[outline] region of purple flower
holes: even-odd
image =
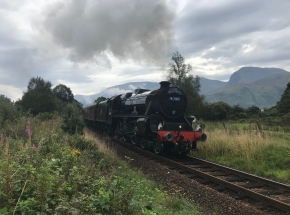
[[[68,137],[64,137],[66,138],[63,140],[68,141]]]
[[[31,132],[30,128],[28,128],[24,131],[28,134],[32,133]]]
[[[29,120],[27,123],[27,125],[30,125],[31,124]]]
[[[33,148],[34,151],[38,151],[39,149],[39,147],[37,147],[33,144],[32,150]]]

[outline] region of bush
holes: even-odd
[[[69,103],[64,110],[63,118],[63,122],[61,126],[61,127],[65,133],[66,132],[70,134],[75,134],[75,133],[79,134],[83,134],[83,130],[85,126],[84,121],[82,116],[82,112],[76,103]]]
[[[285,124],[290,125],[290,112],[288,113],[283,116],[283,120]]]
[[[20,117],[20,114],[17,109],[14,103],[8,98],[3,95],[0,95],[0,127],[7,121],[13,121],[19,117]]]
[[[46,121],[54,119],[58,117],[58,112],[51,112],[53,113],[46,112],[42,112],[44,113],[39,113],[37,117],[42,121]]]

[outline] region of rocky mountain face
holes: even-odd
[[[290,82],[290,73],[282,69],[276,68],[243,67],[232,74],[228,82],[224,82],[217,80],[212,80],[200,77],[201,89],[200,94],[205,95],[208,102],[224,101],[225,102],[232,106],[238,104],[243,107],[256,106],[260,108],[271,107],[275,105],[280,99],[282,94],[286,88],[288,82]],[[74,98],[86,106],[93,104],[94,100],[101,96],[107,97],[108,98],[112,96],[128,92],[132,92],[134,89],[141,88],[152,90],[159,88],[159,82],[131,82],[124,84],[110,87],[96,94],[88,96],[80,95],[76,95]]]

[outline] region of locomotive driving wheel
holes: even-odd
[[[138,139],[137,135],[135,133],[131,138],[131,144],[136,146],[139,140]]]
[[[164,146],[162,142],[161,143],[160,138],[158,134],[155,142],[153,145],[153,149],[155,153],[155,154],[160,155],[162,154],[164,150]]]
[[[140,146],[142,149],[146,149],[147,148],[146,145],[146,140],[144,139],[143,138],[140,142]]]
[[[122,135],[120,135],[120,129],[121,131],[120,127],[120,124],[118,123],[115,130],[114,134],[114,138],[117,139],[121,139]]]

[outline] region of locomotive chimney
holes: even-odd
[[[170,86],[171,82],[167,81],[162,81],[158,84],[160,84],[160,89],[168,88]]]

